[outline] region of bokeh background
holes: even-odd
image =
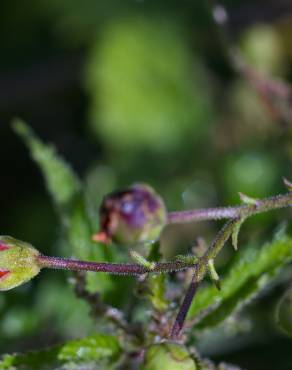
[[[102,193],[140,181],[151,183],[163,196],[170,210],[233,204],[239,203],[238,190],[254,197],[262,197],[285,191],[282,182],[282,176],[291,177],[292,143],[292,120],[290,82],[292,75],[292,2],[283,0],[267,1],[223,1],[224,8],[210,1],[116,0],[32,0],[20,1],[12,0],[1,3],[0,22],[0,133],[1,203],[0,224],[1,234],[8,234],[30,242],[45,253],[58,255],[60,229],[56,213],[48,195],[40,172],[23,144],[11,128],[11,121],[15,116],[24,119],[44,141],[53,143],[81,177],[86,179],[94,177],[96,185],[96,208]],[[39,348],[88,333],[93,328],[85,304],[75,298],[65,273],[55,273],[45,272],[34,282],[0,296],[0,353]],[[222,343],[203,345],[202,351],[213,358],[234,362],[249,369],[288,369],[292,368],[291,339],[276,327],[274,316],[275,306],[289,283],[285,283],[268,292],[250,309],[259,322],[245,340],[234,346]],[[163,237],[166,256],[187,249],[199,235],[210,240],[219,226],[212,223],[170,228]],[[248,239],[259,243],[270,238],[287,214],[283,211],[255,218],[247,223],[241,243]],[[230,55],[231,46],[238,48],[250,68],[274,86],[274,80],[281,79],[288,94],[269,92],[238,71]],[[230,250],[219,261],[223,268],[230,255]],[[214,20],[214,15],[218,22],[229,21],[220,27]]]

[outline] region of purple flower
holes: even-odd
[[[135,184],[127,189],[111,193],[104,197],[100,209],[100,232],[93,236],[94,240],[107,244],[113,241],[120,244],[127,244],[131,245],[144,242],[155,240],[159,237],[162,229],[166,225],[167,215],[166,209],[162,199],[150,186],[143,184]]]

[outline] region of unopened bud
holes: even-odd
[[[136,184],[128,189],[112,193],[108,195],[104,198],[100,208],[100,232],[92,237],[94,240],[106,243],[113,241],[119,244],[127,245],[132,245],[145,242],[157,240],[167,220],[167,212],[163,200],[150,186],[143,184]]]
[[[165,343],[155,344],[149,347],[145,354],[144,363],[140,370],[159,370],[163,369],[172,370],[196,370],[196,365],[185,347],[176,343],[170,342],[163,342]]]
[[[20,241],[8,236],[0,236],[0,291],[3,291],[11,289],[26,282],[39,273],[40,268],[37,262],[37,258],[40,253],[29,244],[21,241]]]

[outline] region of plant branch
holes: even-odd
[[[202,281],[208,269],[208,261],[213,260],[221,250],[232,234],[238,222],[238,219],[232,219],[227,222],[222,228],[219,232],[209,248],[202,257],[199,258],[197,263],[194,269],[195,271],[191,282],[179,310],[169,335],[170,339],[174,340],[179,337],[183,328],[186,317],[200,282]]]
[[[241,223],[247,218],[253,215],[275,209],[292,206],[292,192],[263,199],[253,199],[242,194],[240,197],[248,203],[241,206],[200,209],[178,212],[171,212],[168,216],[168,223],[181,223],[199,221],[205,220],[229,218],[230,219],[219,232],[209,248],[202,257],[195,260],[182,259],[168,262],[153,262],[150,267],[140,264],[95,262],[91,262],[40,255],[38,257],[38,263],[40,268],[62,269],[76,271],[82,271],[103,272],[112,274],[127,275],[141,275],[151,273],[166,273],[184,270],[191,268],[194,269],[194,275],[178,313],[175,321],[170,333],[170,338],[175,339],[179,337],[193,299],[199,284],[203,279],[209,267],[209,261],[213,261],[230,237],[235,234],[234,238],[237,242],[237,236]]]
[[[170,339],[176,339],[180,334],[184,324],[185,320],[193,299],[198,287],[198,283],[195,278],[195,273],[185,295],[184,299],[182,303],[179,311],[177,315],[174,323],[171,329],[170,336],[169,334]]]
[[[81,261],[72,259],[67,259],[58,257],[54,257],[42,255],[38,255],[38,263],[41,269],[42,268],[61,269],[65,270],[78,271],[82,271],[103,272],[112,274],[123,275],[141,275],[149,273],[166,273],[180,271],[185,270],[191,267],[194,267],[194,263],[190,261],[185,262],[183,261],[179,261],[155,263],[153,268],[148,268],[140,264],[116,263],[94,262]]]
[[[182,211],[170,212],[168,215],[168,224],[173,224],[184,223],[208,220],[212,220],[240,218],[245,218],[255,214],[269,211],[275,209],[287,207],[292,205],[292,192],[284,194],[262,199],[260,200],[255,200],[255,204],[245,204],[240,206],[230,207],[221,207],[215,208],[197,209]]]

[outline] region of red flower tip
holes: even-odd
[[[0,242],[0,251],[2,251],[6,250],[10,248],[9,246],[2,242]]]
[[[0,271],[0,279],[1,279],[6,276],[6,275],[10,273],[10,271]]]
[[[101,231],[93,235],[92,236],[92,240],[96,242],[99,242],[105,244],[109,244],[111,243],[111,239],[107,234],[106,232]]]

